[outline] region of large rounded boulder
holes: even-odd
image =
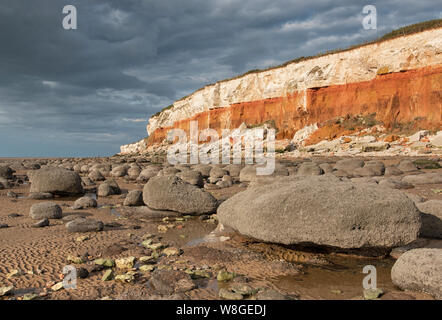
[[[188,214],[204,214],[214,212],[217,207],[217,200],[209,193],[202,189],[188,183],[175,176],[158,176],[150,179],[145,185],[143,191],[143,200],[146,205],[153,209],[162,210],[168,210]]]
[[[62,168],[57,168],[49,168],[37,170],[33,172],[30,176],[31,184],[30,193],[47,193],[64,195],[75,194],[80,194],[84,193],[81,181],[81,177],[76,172],[67,170]]]
[[[442,249],[434,248],[420,248],[408,251],[401,255],[394,265],[391,271],[391,277],[394,284],[404,290],[421,291],[432,295],[438,299],[442,299]]]
[[[251,188],[232,197],[221,204],[217,211],[219,222],[236,230],[242,234],[264,241],[285,244],[312,244],[348,248],[379,247],[383,248],[403,245],[416,240],[421,225],[420,214],[413,201],[400,191],[362,183],[344,182],[331,175],[305,177],[305,179],[281,178],[270,184]]]

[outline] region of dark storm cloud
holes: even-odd
[[[2,0],[0,7],[0,116],[1,156],[28,155],[98,155],[118,152],[118,146],[144,137],[148,117],[177,99],[206,84],[242,73],[250,69],[270,67],[300,56],[305,56],[366,41],[400,26],[439,17],[442,8],[430,0],[361,1],[233,0],[42,0]],[[361,25],[362,7],[367,4],[375,4],[378,12],[378,31],[364,31]],[[70,3],[78,9],[78,29],[67,31],[62,28],[62,8]]]

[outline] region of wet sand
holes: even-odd
[[[218,299],[218,289],[226,285],[215,280],[217,272],[223,268],[245,276],[252,287],[260,289],[273,289],[295,299],[362,299],[363,266],[370,264],[376,266],[378,273],[378,286],[391,295],[384,296],[417,299],[432,299],[428,295],[420,293],[402,293],[391,283],[390,270],[394,262],[393,258],[360,258],[348,256],[329,256],[335,267],[324,267],[298,264],[267,256],[244,246],[232,237],[226,241],[211,241],[207,237],[216,227],[216,222],[192,217],[179,222],[172,218],[167,221],[127,217],[121,207],[126,190],[141,190],[143,185],[118,177],[117,181],[124,195],[97,198],[99,207],[80,210],[70,209],[76,198],[55,198],[50,200],[62,206],[64,217],[71,215],[84,216],[103,221],[105,225],[104,231],[84,234],[66,232],[64,220],[51,220],[48,228],[31,228],[35,221],[29,217],[29,209],[35,203],[47,201],[26,199],[30,185],[26,184],[10,189],[0,190],[0,223],[7,224],[8,228],[0,229],[0,286],[14,286],[14,294],[9,299],[21,299],[25,293],[37,293],[40,299],[154,299],[159,297],[149,282],[150,274],[139,274],[134,283],[122,283],[115,281],[101,281],[104,271],[93,272],[85,279],[78,279],[76,289],[53,292],[50,287],[63,278],[62,269],[69,264],[66,260],[69,255],[84,257],[85,263],[76,267],[89,267],[93,265],[93,260],[102,257],[115,259],[129,256],[140,257],[149,255],[153,252],[140,245],[147,233],[162,243],[182,249],[182,256],[160,257],[154,268],[170,270],[204,269],[212,276],[208,279],[196,279],[197,287],[180,298],[201,299]],[[433,188],[442,188],[442,184],[415,188],[408,191],[433,199],[442,199],[442,195],[431,192]],[[217,198],[223,200],[245,189],[236,185],[229,188],[210,191]],[[16,199],[5,196],[11,190],[18,194],[20,198]],[[18,269],[22,275],[8,278],[7,274]],[[81,242],[75,241],[81,235],[87,235],[88,239]],[[159,232],[158,225],[167,226],[167,231]],[[26,172],[17,172],[15,176],[22,176]],[[16,212],[19,217],[9,217]]]

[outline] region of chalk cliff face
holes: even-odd
[[[210,128],[217,130],[238,128],[244,121],[247,125],[257,125],[271,120],[277,128],[277,139],[292,139],[295,133],[306,126],[326,121],[340,116],[376,113],[376,120],[381,121],[387,127],[400,123],[413,122],[416,118],[424,119],[427,127],[440,130],[442,121],[442,28],[439,28],[312,59],[269,70],[251,74],[205,87],[185,98],[174,103],[173,107],[150,119],[147,127],[150,145],[162,142],[171,128],[180,128],[188,131],[190,120],[197,120],[199,129]]]

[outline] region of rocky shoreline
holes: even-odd
[[[275,172],[270,176],[256,176],[256,165],[169,165],[162,153],[102,158],[35,159],[0,159],[0,299],[312,299],[441,299],[442,241],[442,159],[436,155],[424,157],[357,157],[315,156],[310,159],[298,158],[285,154],[278,157]],[[378,267],[378,292],[364,290],[362,267],[369,264]],[[73,266],[77,277],[76,289],[67,289],[63,283],[70,273],[62,274],[65,266]]]

